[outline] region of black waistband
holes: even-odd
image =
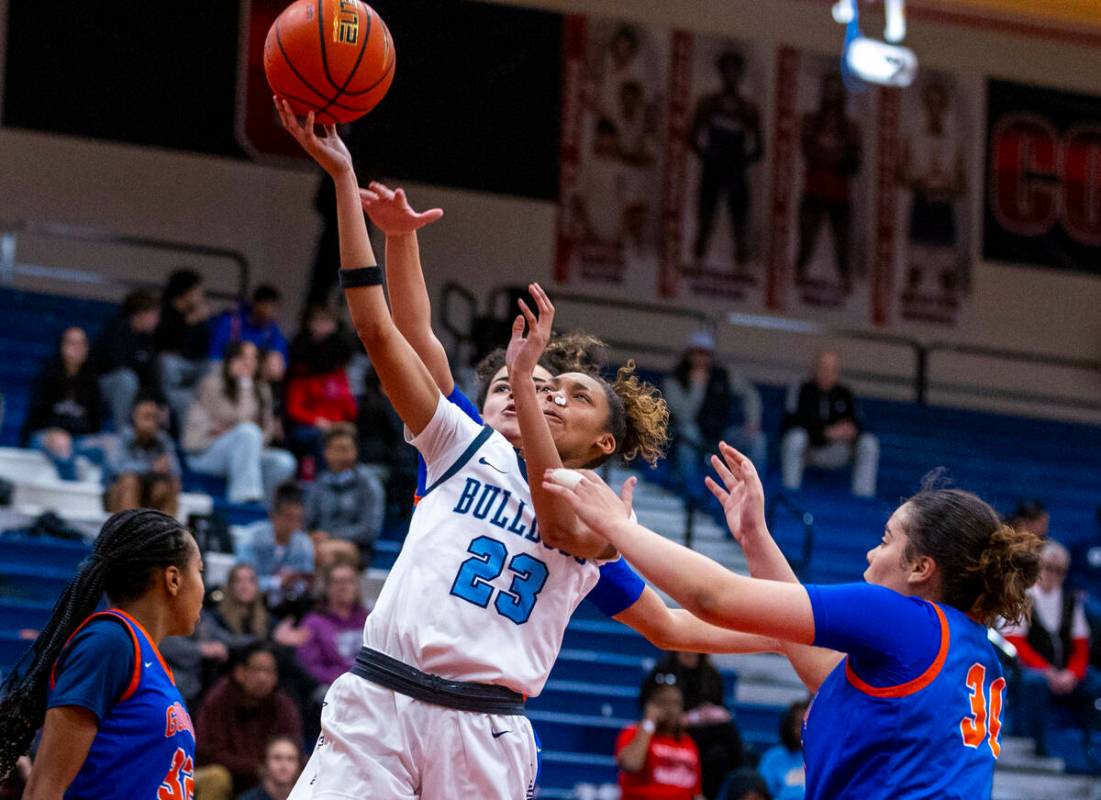
[[[515,715],[524,713],[524,696],[504,687],[486,684],[451,681],[422,671],[370,648],[362,647],[350,672],[360,677],[412,698],[444,707],[465,711],[490,714]]]

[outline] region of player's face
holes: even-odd
[[[187,565],[179,578],[178,591],[174,598],[176,626],[171,635],[191,635],[199,623],[205,592],[202,557],[195,540],[188,536],[188,556]]]
[[[515,406],[509,383],[507,367],[503,367],[492,376],[481,412],[484,422],[507,439],[515,447],[519,447],[521,443],[519,425],[516,417]],[[541,366],[536,366],[533,376],[537,389],[551,380],[551,373]]]
[[[297,778],[300,768],[300,756],[297,748],[289,741],[280,740],[269,746],[265,762],[266,777],[277,786],[288,787],[292,785]]]
[[[574,468],[586,466],[613,453],[616,446],[615,438],[607,429],[609,414],[608,400],[603,384],[593,377],[580,373],[564,373],[551,380],[541,394],[542,408],[564,466]]]
[[[905,504],[896,510],[887,523],[880,543],[867,554],[868,567],[864,574],[864,579],[870,584],[883,586],[907,595],[914,595],[914,590],[908,580],[911,573],[906,562],[906,550],[910,539],[906,534],[909,507]]]

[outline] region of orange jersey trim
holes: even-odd
[[[175,687],[175,682],[173,673],[163,657],[155,641],[150,635],[139,621],[127,613],[119,609],[110,609],[110,611],[126,619],[143,633],[150,644],[159,662]]]
[[[945,614],[934,602],[933,607],[937,615],[940,626],[940,647],[932,664],[920,675],[905,683],[894,686],[876,687],[870,685],[857,676],[852,668],[848,658],[846,658],[846,677],[855,688],[864,693],[877,698],[898,698],[912,695],[930,685],[939,674],[946,660],[950,641],[950,630]]]
[[[134,630],[128,625],[124,624],[125,628],[130,636],[134,647],[134,662],[130,682],[118,701],[120,703],[132,697],[140,684],[141,672],[141,656],[140,643]],[[113,617],[117,619],[122,618],[137,623],[132,618],[116,609],[92,614],[73,631],[66,641],[61,651],[63,654],[73,639],[94,620]],[[52,666],[49,685],[52,690],[56,685],[56,673],[59,656]]]

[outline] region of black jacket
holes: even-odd
[[[800,387],[797,407],[794,413],[789,414],[784,425],[785,431],[794,427],[800,427],[807,430],[811,445],[816,447],[828,445],[829,441],[825,434],[825,429],[835,423],[847,420],[853,422],[859,431],[862,427],[857,411],[854,395],[847,387],[837,384],[828,392],[824,392],[811,380]]]
[[[143,388],[150,389],[157,389],[156,360],[156,351],[153,333],[141,333],[134,331],[126,317],[121,314],[109,320],[95,343],[92,359],[99,374],[106,374],[122,368],[132,369],[137,375]]]
[[[75,436],[92,434],[100,431],[103,414],[103,402],[97,380],[87,365],[74,376],[69,376],[58,360],[53,360],[35,380],[28,411],[21,434],[21,440],[24,446],[34,432],[47,428],[60,428]]]

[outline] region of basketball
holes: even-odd
[[[327,124],[351,122],[372,110],[386,94],[393,80],[396,55],[391,35],[381,17],[369,6],[359,0],[296,0],[281,13],[269,29],[264,46],[264,67],[269,85],[276,94],[287,100],[296,114],[302,116],[314,110],[317,122]]]

